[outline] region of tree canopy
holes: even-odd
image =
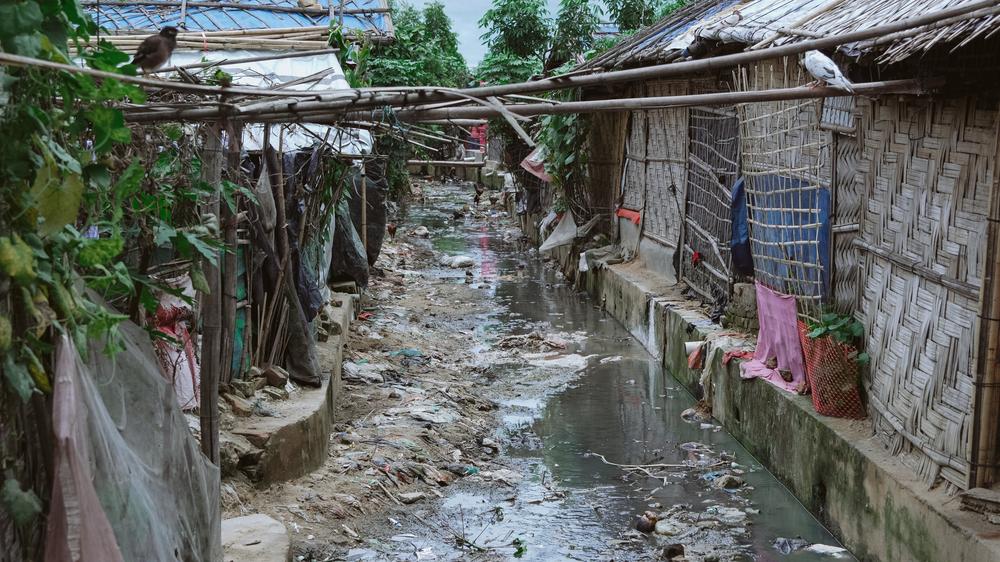
[[[373,86],[397,85],[408,86],[437,85],[454,87],[464,86],[468,78],[468,72],[464,58],[460,53],[456,34],[442,2],[436,0],[420,10],[405,2],[394,3],[393,20],[395,28],[395,41],[388,45],[379,47],[371,60],[367,75]]]

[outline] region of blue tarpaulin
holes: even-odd
[[[748,189],[748,198],[751,240],[757,279],[778,291],[803,296],[824,296],[828,294],[829,277],[830,219],[830,193],[828,189],[802,180],[776,175],[761,175],[752,178],[752,189]]]

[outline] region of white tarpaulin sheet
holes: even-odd
[[[577,234],[577,227],[572,212],[566,211],[562,218],[553,231],[539,248],[539,252],[543,252],[551,250],[557,247],[572,243]]]
[[[220,67],[224,71],[233,76],[233,84],[248,87],[271,88],[286,82],[329,72],[317,80],[293,85],[287,88],[301,91],[350,89],[335,53],[283,59],[250,62]],[[271,124],[271,143],[277,150],[280,138],[282,151],[288,152],[309,147],[322,140],[328,142],[335,150],[348,155],[359,155],[372,152],[372,140],[369,131],[308,124]],[[229,60],[275,55],[275,51],[234,50],[230,51],[175,51],[167,65],[181,66],[203,62]],[[262,149],[264,124],[250,124],[244,130],[243,146],[245,150],[256,151]]]

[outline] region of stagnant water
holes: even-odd
[[[721,542],[731,541],[745,553],[741,558],[759,560],[830,560],[828,556],[799,551],[785,556],[772,547],[776,537],[800,537],[811,543],[840,545],[727,431],[682,420],[681,413],[695,401],[619,323],[588,299],[562,282],[554,270],[503,237],[512,224],[509,220],[453,219],[452,212],[471,202],[469,185],[430,185],[425,193],[426,201],[409,209],[405,223],[408,228],[421,224],[431,229],[434,250],[475,257],[475,281],[494,304],[492,313],[477,318],[484,351],[502,335],[528,332],[542,325],[563,333],[585,333],[564,352],[589,357],[577,379],[544,395],[536,391],[502,402],[503,425],[496,437],[507,445],[504,452],[527,477],[513,487],[460,484],[452,488],[437,510],[405,522],[387,548],[394,559],[648,560],[658,546],[674,542],[665,538],[628,536],[636,515],[647,509],[661,511],[679,504],[691,505],[691,511],[704,511],[711,506],[734,506],[750,513],[744,532],[720,537]],[[682,463],[690,454],[679,446],[689,442],[701,442],[716,452],[733,453],[750,490],[734,493],[708,487],[697,472],[676,471],[666,484],[645,478],[625,477],[623,471],[587,453],[596,452],[617,463]],[[523,367],[492,366],[494,377],[524,376]],[[431,273],[460,284],[465,281],[464,272],[444,269]],[[482,551],[456,544],[455,535],[486,548]]]

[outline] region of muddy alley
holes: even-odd
[[[498,206],[473,207],[471,184],[426,183],[421,200],[399,214],[396,234],[384,250],[344,352],[342,407],[325,467],[303,478],[258,491],[238,479],[223,484],[227,513],[260,511],[282,521],[291,532],[295,560],[773,560],[850,559],[833,537],[723,429],[695,408],[695,401],[601,306],[567,285],[547,262],[525,246],[513,220]]]

